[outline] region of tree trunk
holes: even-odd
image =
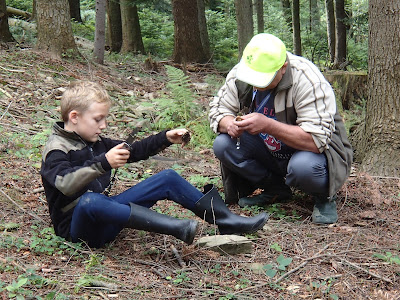
[[[346,32],[347,32],[345,23],[347,19],[346,18],[344,0],[335,0],[335,13],[336,17],[335,21],[336,27],[336,39],[335,56],[335,60],[334,65],[335,69],[345,69],[346,64],[345,64],[347,56],[347,36]]]
[[[202,47],[203,47],[204,53],[209,60],[211,59],[210,50],[210,45],[207,27],[205,12],[205,7],[204,0],[197,0],[198,6],[198,10],[199,28]]]
[[[145,53],[141,32],[139,18],[137,10],[137,5],[132,3],[132,1],[128,0],[120,0],[121,17],[122,25],[122,41],[121,52],[124,53],[130,52],[137,53]]]
[[[238,41],[239,57],[241,57],[244,49],[253,36],[254,32],[253,27],[253,17],[252,4],[252,0],[235,0],[236,19],[237,21]]]
[[[311,33],[312,32],[314,28],[319,28],[320,24],[320,14],[317,0],[309,0],[310,21],[310,25],[309,29]]]
[[[399,82],[400,74],[400,29],[400,20],[398,16],[400,9],[400,2],[391,0],[369,0],[369,56],[368,65],[369,95],[366,110],[365,126],[361,135],[362,139],[356,150],[356,158],[361,161],[361,170],[372,175],[381,176],[387,176],[400,177],[400,108],[398,98],[400,94],[400,86]]]
[[[76,21],[82,23],[81,13],[80,6],[80,0],[68,0],[69,2],[70,11],[71,19],[75,20]]]
[[[208,58],[203,48],[203,45],[201,39],[199,25],[197,0],[172,0],[172,8],[174,19],[174,45],[173,62],[185,64],[191,62],[200,63],[207,63]]]
[[[110,49],[110,51],[115,52],[120,52],[122,44],[122,31],[121,12],[119,0],[107,0],[107,37],[106,41],[107,45]]]
[[[73,35],[70,17],[68,1],[66,0],[36,0],[37,39],[36,49],[50,53],[50,55],[59,58],[68,50],[72,50],[73,54],[78,54],[78,52]]]
[[[290,31],[293,32],[292,19],[292,13],[291,4],[290,0],[281,0],[281,4],[283,12],[284,17],[286,21],[286,25],[287,24]]]
[[[264,26],[265,24],[264,19],[264,15],[263,0],[255,0],[255,8],[257,19],[257,32],[259,33],[263,33],[264,31]]]
[[[8,17],[6,4],[5,0],[0,0],[0,42],[13,42],[14,40],[13,36],[12,35],[9,30]]]
[[[353,19],[353,5],[352,0],[345,0],[345,5],[346,23],[346,29],[349,35],[350,32],[351,36],[350,37],[354,36],[352,35],[353,31],[351,29],[352,25],[350,21]]]
[[[293,50],[294,54],[301,56],[302,54],[301,38],[300,21],[300,5],[299,0],[293,0],[292,16],[293,26]]]
[[[96,63],[103,64],[104,62],[105,40],[105,26],[106,4],[106,0],[96,0],[96,6],[95,29],[94,52],[94,59]]]
[[[327,21],[327,31],[328,47],[330,63],[332,64],[334,63],[335,55],[335,47],[336,41],[335,34],[335,21],[334,4],[334,0],[325,0],[326,9]]]

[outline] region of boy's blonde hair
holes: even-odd
[[[89,81],[76,81],[70,83],[69,87],[64,92],[61,99],[61,115],[63,122],[68,122],[69,114],[73,109],[81,113],[85,112],[89,107],[92,103],[96,102],[101,103],[107,103],[111,106],[111,100],[105,88],[98,83]]]

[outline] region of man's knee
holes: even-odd
[[[219,134],[214,141],[213,146],[213,150],[216,157],[220,159],[224,157],[225,150],[230,146],[232,142],[230,136],[227,134]]]
[[[318,192],[318,193],[327,191],[328,187],[328,176],[329,174],[327,166],[327,162],[326,158],[324,154],[318,154],[310,152],[304,151],[297,151],[292,157],[289,162],[287,170],[286,184],[300,189],[306,192],[311,193]]]

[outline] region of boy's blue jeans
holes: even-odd
[[[318,154],[307,151],[296,151],[289,160],[278,159],[272,156],[259,135],[251,135],[244,131],[240,138],[240,146],[238,150],[236,144],[236,139],[231,138],[228,134],[222,134],[218,135],[214,142],[213,146],[214,152],[217,157],[228,169],[255,184],[266,178],[273,176],[286,178],[286,185],[294,187],[313,195],[328,195],[328,186],[329,176],[326,157],[324,153]]]
[[[159,200],[168,199],[180,204],[187,209],[192,210],[195,204],[204,194],[193,186],[173,170],[168,169],[154,175],[135,185],[119,195],[108,197],[103,194],[88,192],[82,195],[77,205],[74,210],[71,223],[71,230],[70,234],[73,242],[86,241],[90,247],[100,247],[114,239],[124,227],[129,218],[131,209],[129,204],[130,202],[150,208]]]

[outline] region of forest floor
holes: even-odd
[[[50,232],[51,225],[39,173],[41,151],[52,123],[58,119],[57,101],[69,80],[88,79],[102,82],[113,97],[118,100],[106,134],[122,138],[129,131],[125,126],[133,113],[127,101],[131,96],[148,101],[161,94],[167,81],[164,68],[161,64],[149,70],[143,63],[130,61],[108,62],[102,67],[85,60],[56,60],[32,50],[11,47],[0,51],[0,298],[39,299],[400,299],[400,178],[376,178],[359,172],[355,165],[349,179],[338,194],[339,221],[331,226],[318,226],[311,223],[310,218],[313,205],[310,198],[299,193],[292,202],[267,208],[272,214],[265,227],[256,234],[248,235],[252,240],[252,252],[248,254],[225,255],[193,244],[189,246],[169,236],[124,229],[114,242],[101,249],[91,249],[83,244],[72,244],[56,237]],[[133,165],[124,174],[137,174],[115,182],[114,193],[134,184],[140,179],[166,168],[179,165],[184,178],[205,178],[214,182],[221,188],[219,165],[211,149],[196,150],[189,147],[186,151],[172,146],[159,156]],[[215,228],[168,201],[160,201],[156,208],[173,216],[196,218],[201,224],[201,229],[196,238],[215,233]],[[215,70],[197,66],[187,66],[188,74],[193,83],[204,82],[204,78],[211,75],[223,79]],[[204,109],[215,90],[198,90]],[[240,209],[236,204],[231,209],[238,214],[253,215],[257,209]],[[277,271],[275,276],[267,276],[267,268]],[[281,257],[292,260],[287,265],[281,264]]]

